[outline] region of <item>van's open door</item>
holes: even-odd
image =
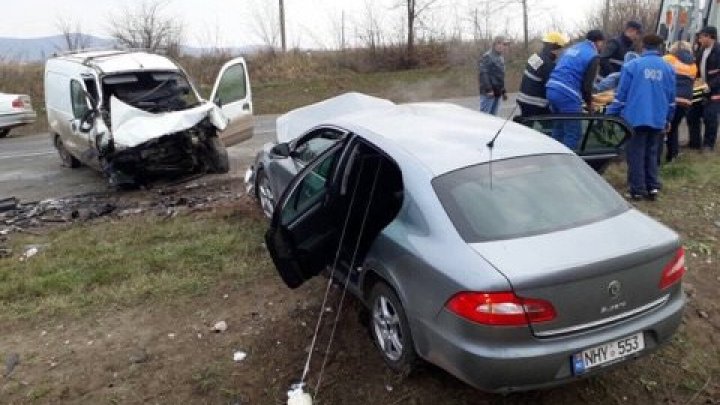
[[[578,146],[574,151],[599,173],[603,173],[611,161],[622,153],[622,148],[627,139],[634,133],[632,129],[621,117],[593,114],[549,114],[540,116],[526,117],[515,117],[514,121],[534,129],[540,132],[552,137],[554,132],[571,130],[580,132]]]
[[[211,94],[210,100],[220,106],[225,116],[230,120],[228,126],[220,134],[220,138],[226,146],[236,144],[252,137],[254,124],[253,115],[252,94],[246,62],[242,57],[231,60],[221,68]]]

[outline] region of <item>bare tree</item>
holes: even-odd
[[[277,18],[278,12],[274,1],[260,0],[255,0],[252,4],[252,29],[255,36],[263,45],[273,50],[279,46],[280,32],[280,25]]]
[[[63,18],[61,17],[56,20],[56,27],[61,33],[63,40],[63,44],[56,47],[58,51],[74,51],[84,49],[90,47],[90,38],[85,34],[79,21],[74,21],[69,18]]]
[[[407,62],[412,65],[415,61],[415,50],[416,28],[424,13],[440,0],[401,0],[401,5],[405,10],[407,34],[406,51]]]
[[[654,32],[660,10],[660,0],[615,0],[611,2],[606,1],[600,6],[588,12],[579,30],[582,31],[602,27],[609,34],[616,34],[622,32],[627,21],[631,19],[638,21],[642,24],[646,32]],[[606,8],[609,4],[610,8]]]
[[[109,31],[110,35],[122,46],[147,49],[153,51],[160,51],[172,54],[177,54],[183,37],[184,29],[183,23],[175,17],[165,15],[165,9],[169,2],[165,0],[144,0],[134,8],[126,7],[119,13],[111,16]]]

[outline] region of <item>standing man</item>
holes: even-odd
[[[591,30],[586,35],[586,40],[575,45],[566,50],[560,58],[547,83],[547,96],[552,112],[557,113],[582,113],[582,105],[584,100],[590,112],[592,109],[592,91],[598,65],[598,52],[603,46],[605,38],[603,33],[598,30]],[[571,149],[576,150],[581,136],[581,122],[572,120],[563,120],[556,123],[551,136]]]
[[[491,49],[484,54],[478,64],[478,75],[480,98],[480,111],[490,114],[496,115],[500,104],[500,98],[507,99],[505,87],[505,63],[504,58],[509,42],[504,37],[500,36],[495,38]]]
[[[641,57],[629,62],[622,67],[620,84],[614,101],[607,109],[608,114],[619,115],[634,128],[635,134],[628,139],[626,146],[626,153],[628,172],[629,197],[634,200],[645,198],[655,200],[661,187],[658,168],[658,149],[665,130],[669,127],[675,111],[676,82],[674,69],[661,57],[659,50],[663,43],[662,38],[654,34],[643,37],[643,53]]]
[[[562,48],[566,46],[569,41],[568,37],[564,34],[557,32],[549,32],[543,38],[543,48],[539,54],[535,53],[528,59],[521,83],[520,90],[517,98],[517,102],[520,108],[522,117],[546,114],[550,113],[549,103],[546,97],[546,85],[556,64],[556,60]]]
[[[604,49],[600,55],[600,69],[599,76],[605,77],[612,73],[620,71],[625,60],[625,56],[628,51],[632,51],[634,42],[642,35],[642,25],[636,21],[627,21],[624,32],[619,36],[608,41]]]
[[[703,105],[695,104],[688,113],[689,140],[688,147],[705,151],[712,151],[715,146],[718,129],[718,114],[720,110],[720,46],[717,42],[717,28],[712,26],[706,26],[700,32],[698,38],[699,48],[695,58],[698,65],[699,77],[709,86],[709,93],[708,98]],[[704,137],[701,137],[700,121],[701,117],[705,127]]]

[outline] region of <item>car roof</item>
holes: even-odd
[[[104,73],[109,74],[142,70],[149,70],[176,71],[180,68],[171,60],[164,56],[142,51],[104,50],[106,51],[92,51],[75,53],[58,57],[58,59],[62,59],[95,67]]]
[[[465,167],[487,162],[491,159],[496,160],[529,155],[554,153],[573,154],[566,147],[547,136],[524,126],[493,116],[448,103],[415,103],[398,105],[383,99],[376,99],[374,103],[365,95],[361,95],[362,102],[353,113],[347,98],[358,98],[357,93],[351,93],[291,112],[278,120],[302,122],[305,128],[294,128],[308,130],[316,126],[331,125],[347,129],[371,142],[393,157],[400,165],[411,164],[422,166],[432,178],[439,175]],[[487,145],[503,125],[505,125],[491,152]]]

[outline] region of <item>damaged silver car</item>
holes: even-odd
[[[221,69],[208,102],[202,98],[183,69],[168,57],[145,52],[114,50],[73,53],[48,59],[45,72],[45,95],[48,118],[52,139],[64,165],[73,168],[84,164],[102,171],[112,186],[131,186],[144,184],[160,178],[174,177],[197,173],[225,173],[230,169],[226,147],[250,138],[253,131],[252,100],[246,63],[243,58],[232,59]]]

